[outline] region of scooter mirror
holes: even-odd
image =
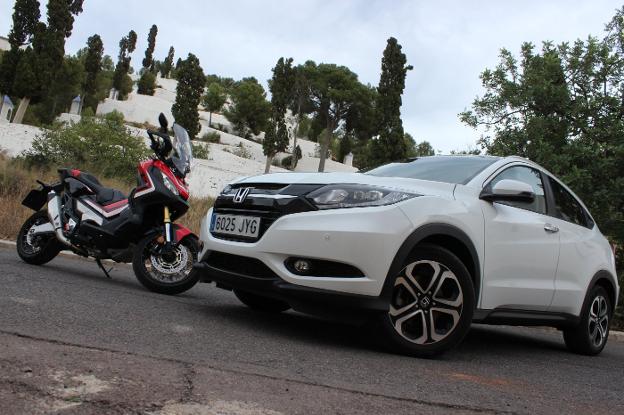
[[[161,128],[162,132],[167,132],[168,125],[168,121],[164,114],[162,113],[160,113],[159,117],[159,121]]]

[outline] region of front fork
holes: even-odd
[[[165,240],[168,246],[172,243],[173,239],[171,222],[169,209],[166,205],[164,208],[164,214],[165,236]]]
[[[165,206],[163,219],[164,225],[164,237],[162,234],[157,237],[156,240],[157,245],[152,248],[152,252],[159,255],[166,254],[172,252],[175,246],[173,233],[173,229],[169,207]]]

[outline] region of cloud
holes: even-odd
[[[612,0],[575,1],[555,0],[549,2],[530,0],[520,2],[443,0],[434,2],[407,0],[269,0],[259,1],[251,0],[205,1],[201,0],[103,1],[86,0],[83,14],[77,17],[72,37],[67,42],[67,52],[74,52],[85,45],[87,38],[96,32],[102,36],[107,54],[116,57],[119,39],[132,29],[140,35],[133,61],[135,67],[140,66],[150,26],[155,23],[159,28],[155,57],[162,60],[172,44],[176,50],[176,58],[192,52],[199,57],[205,72],[234,77],[254,76],[265,84],[277,59],[281,56],[292,56],[298,64],[308,59],[345,65],[358,74],[362,82],[377,85],[379,78],[381,56],[388,36],[396,36],[414,69],[408,75],[402,110],[405,129],[418,140],[429,140],[436,149],[446,152],[474,145],[479,133],[459,123],[457,116],[481,91],[479,77],[481,70],[496,65],[499,48],[506,47],[516,53],[524,40],[539,44],[542,40],[567,41],[602,34],[603,27],[621,4]],[[0,33],[9,31],[13,0],[0,0]],[[41,13],[45,17],[45,3]]]

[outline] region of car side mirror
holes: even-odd
[[[535,199],[535,193],[530,185],[520,181],[508,179],[498,181],[490,190],[489,186],[481,192],[480,199],[492,202],[499,201],[514,201],[532,203]]]
[[[159,118],[158,118],[161,128],[161,132],[166,133],[168,129],[168,121],[166,117],[163,113],[160,113]]]

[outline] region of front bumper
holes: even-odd
[[[338,316],[348,321],[366,321],[371,314],[388,310],[388,302],[379,297],[340,293],[331,291],[300,286],[286,282],[278,277],[270,278],[256,278],[216,268],[202,261],[194,265],[194,270],[200,273],[201,279],[216,282],[219,287],[226,289],[237,289],[286,302],[294,309],[300,312],[329,317],[334,317]]]
[[[398,206],[390,206],[303,212],[282,216],[275,221],[258,241],[250,243],[227,240],[214,237],[209,230],[211,209],[202,223],[200,237],[204,245],[200,257],[203,261],[196,267],[204,279],[213,280],[230,287],[251,290],[260,294],[267,293],[288,301],[285,297],[299,295],[293,294],[295,286],[304,293],[306,288],[319,291],[319,301],[323,296],[323,292],[370,297],[374,299],[380,295],[390,266],[402,243],[412,231],[412,224]],[[355,278],[302,276],[291,273],[283,263],[290,257],[301,257],[339,262],[353,266],[361,270],[364,276]],[[232,273],[227,270],[210,267],[203,259],[212,251],[255,259],[262,262],[278,280],[274,281],[254,281],[252,276]]]

